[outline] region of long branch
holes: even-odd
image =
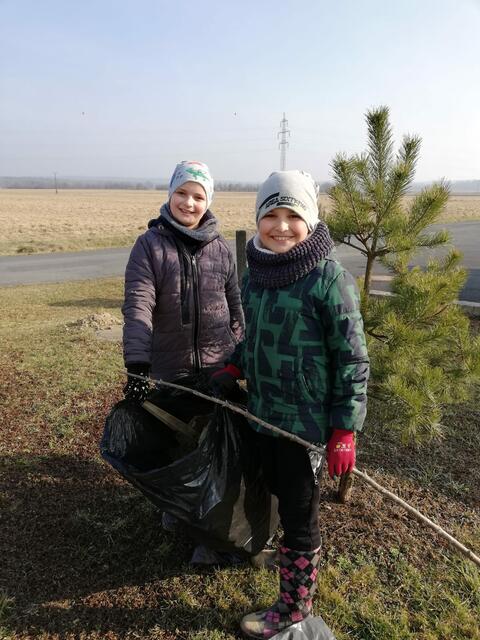
[[[480,557],[475,554],[446,531],[409,504],[396,495],[386,489],[371,478],[366,473],[354,468],[353,472],[356,476],[360,477],[377,491],[399,505],[404,509],[411,514],[418,520],[424,523],[445,539],[453,546],[467,557],[478,566],[480,567]]]
[[[283,437],[298,443],[309,449],[321,454],[325,456],[325,448],[306,441],[293,434],[287,432],[258,418],[249,412],[232,403],[209,396],[203,393],[178,384],[129,373],[122,369],[122,372],[130,377],[136,378],[145,381],[151,381],[160,385],[185,391],[225,407],[232,411],[240,414]],[[475,554],[442,528],[395,494],[384,488],[365,473],[360,471],[355,466],[351,472],[362,479],[373,488],[387,498],[399,505],[418,520],[425,524],[432,529],[473,562],[480,567],[480,557]]]

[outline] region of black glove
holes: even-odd
[[[129,376],[123,391],[125,399],[143,403],[148,395],[151,386],[147,380],[142,380]],[[127,365],[127,372],[137,375],[148,377],[150,370],[150,365],[147,363],[133,363]]]
[[[213,373],[210,379],[210,386],[214,394],[219,397],[227,397],[238,389],[237,381],[242,375],[240,370],[235,365],[229,364],[227,366]]]

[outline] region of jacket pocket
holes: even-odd
[[[298,376],[299,380],[299,384],[303,391],[303,395],[311,402],[317,402],[317,393],[314,388],[308,376],[301,372]]]
[[[291,375],[280,374],[279,379],[279,391],[280,395],[279,402],[291,405],[298,405],[306,401],[311,401],[307,390],[305,381],[300,374],[293,374]]]

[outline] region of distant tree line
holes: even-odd
[[[63,177],[56,175],[56,187],[61,190],[70,189],[104,189],[147,190],[168,190],[168,180],[105,178],[91,178]],[[0,177],[0,188],[23,189],[55,189],[54,177]],[[258,182],[245,182],[221,181],[215,183],[215,190],[229,192],[233,191],[248,192],[256,192],[259,186]],[[450,194],[480,194],[480,180],[465,180],[450,182]],[[418,182],[410,186],[408,193],[417,193],[432,183]],[[325,181],[319,183],[320,193],[327,193],[334,183],[330,181]]]
[[[56,180],[52,177],[0,177],[0,188],[54,189],[56,185],[57,189],[114,189],[145,190],[164,189],[168,188],[167,182],[162,181],[158,183],[152,180],[119,179],[111,178],[75,178],[61,177],[57,175]]]
[[[224,191],[229,192],[233,191],[248,192],[254,192],[258,190],[260,183],[256,182],[255,183],[249,182],[235,182],[219,181],[215,181],[215,191]]]
[[[157,181],[153,180],[120,179],[112,178],[78,178],[74,177],[70,178],[61,177],[57,175],[56,180],[52,177],[0,177],[0,188],[21,189],[55,189],[55,187],[60,190],[71,189],[104,189],[147,190],[168,190],[168,181],[164,180]],[[258,189],[259,183],[224,181],[216,181],[215,187],[217,191],[233,191],[252,192]]]

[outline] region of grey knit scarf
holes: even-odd
[[[165,203],[160,210],[160,217],[158,221],[166,220],[169,225],[182,234],[200,243],[209,242],[218,237],[219,233],[217,229],[218,221],[208,208],[201,220],[200,226],[195,229],[190,229],[177,222],[172,215],[168,203]]]
[[[295,282],[313,270],[320,260],[328,256],[334,247],[327,225],[320,220],[312,233],[304,240],[285,253],[267,253],[256,248],[252,238],[247,244],[247,258],[249,270],[249,277],[252,282],[264,288],[279,288]]]

